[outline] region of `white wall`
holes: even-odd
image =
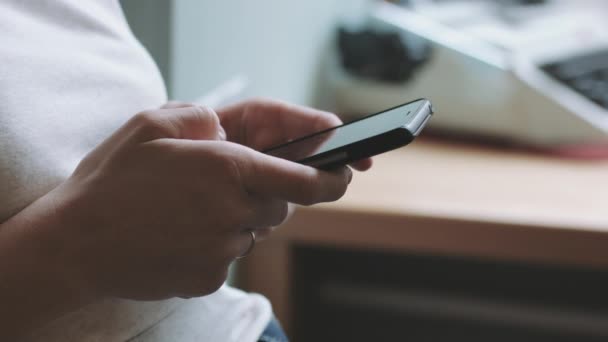
[[[170,76],[171,92],[176,99],[192,100],[236,74],[245,74],[251,82],[249,94],[274,97],[298,103],[309,104],[314,100],[319,61],[333,36],[335,25],[342,17],[353,18],[362,13],[371,0],[216,0],[174,0],[173,5]]]

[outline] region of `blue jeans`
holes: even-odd
[[[268,325],[258,341],[259,342],[288,342],[288,339],[280,325],[280,324],[276,318],[273,318]]]

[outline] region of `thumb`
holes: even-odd
[[[139,133],[139,138],[145,141],[166,138],[196,140],[223,140],[224,132],[220,125],[220,121],[218,116],[214,110],[208,107],[196,106],[191,107],[171,108],[162,109],[140,113],[133,119]]]

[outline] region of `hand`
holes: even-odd
[[[259,151],[284,143],[291,140],[342,124],[339,118],[334,114],[309,108],[268,99],[256,99],[243,102],[218,110],[222,126],[227,133],[227,140],[247,146]],[[372,158],[365,158],[350,165],[358,171],[368,170],[372,165]]]
[[[225,129],[227,140],[250,147],[256,150],[263,150],[297,138],[342,124],[336,115],[326,112],[267,99],[256,99],[235,104],[218,110],[222,127]],[[372,159],[368,158],[355,162],[350,166],[360,171],[368,170],[372,165]],[[268,227],[263,229],[258,229],[256,233],[260,240],[267,238],[275,227]],[[290,204],[288,217],[293,213],[294,207]]]
[[[213,293],[225,280],[229,264],[246,250],[251,242],[248,230],[278,225],[286,218],[288,202],[307,205],[336,200],[344,194],[351,175],[347,168],[326,172],[265,155],[245,146],[224,141],[219,119],[212,109],[197,107],[183,107],[172,105],[170,109],[148,111],[138,114],[87,156],[70,178],[53,192],[53,203],[57,203],[56,211],[64,224],[59,228],[44,230],[46,241],[54,250],[61,251],[62,259],[79,281],[97,295],[144,300],[153,300],[177,296],[190,297]],[[259,144],[274,142],[267,129],[253,142]],[[230,139],[235,137],[233,123],[227,133]],[[252,125],[246,128],[245,133],[252,137]],[[243,122],[253,123],[256,113]],[[301,133],[292,127],[290,133]],[[227,112],[225,119],[235,116]]]

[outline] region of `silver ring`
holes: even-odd
[[[237,258],[237,259],[241,259],[245,257],[249,254],[250,254],[254,247],[256,242],[256,235],[253,229],[248,231],[249,232],[251,237],[251,241],[249,246],[247,250],[241,255],[238,257]]]

